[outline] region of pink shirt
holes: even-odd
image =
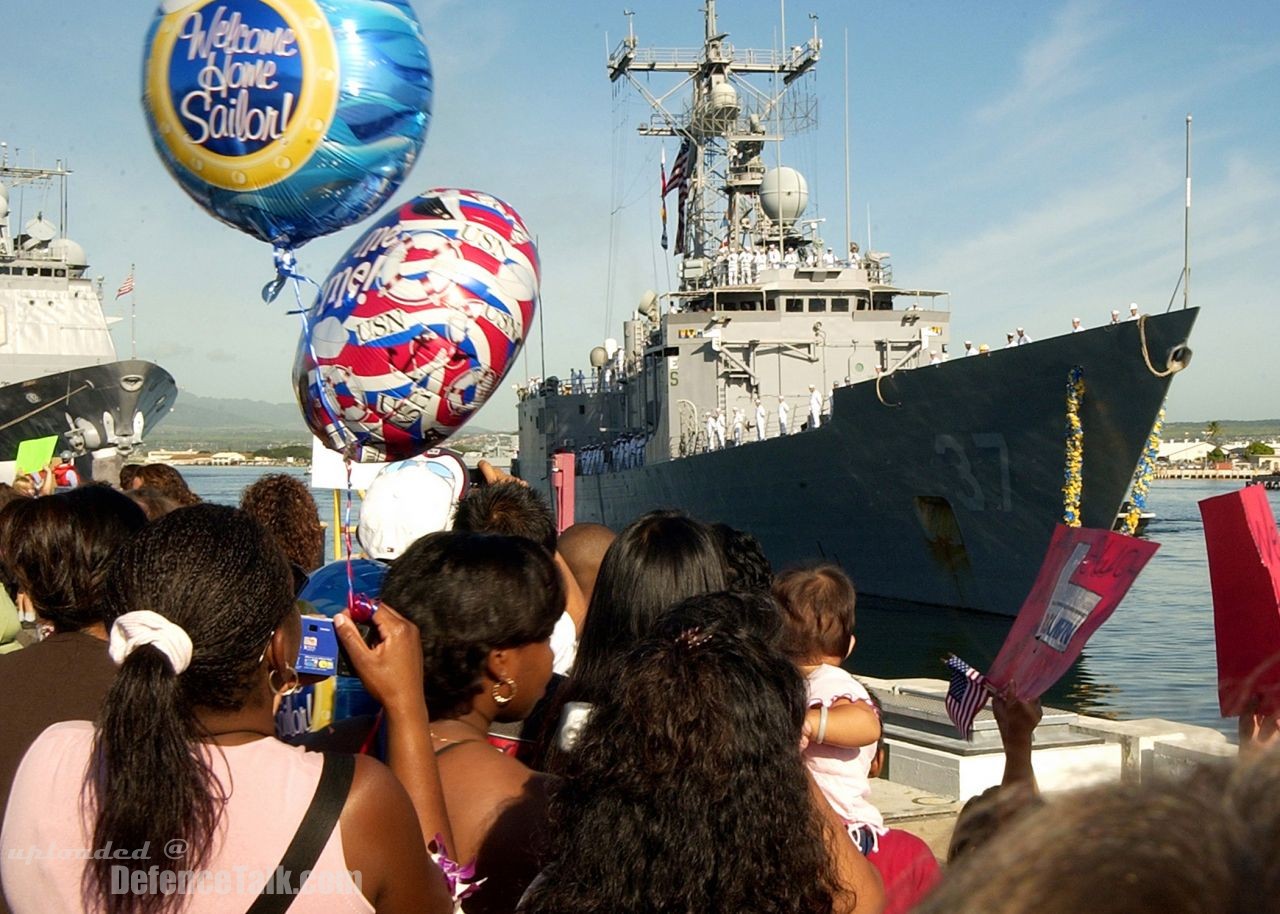
[[[85,860],[77,856],[92,845],[92,813],[81,808],[81,791],[91,752],[95,727],[85,720],[53,724],[36,740],[19,765],[0,834],[0,883],[13,914],[54,911],[84,911],[80,889]],[[215,774],[229,796],[213,848],[204,869],[208,874],[202,889],[193,892],[183,914],[244,911],[261,891],[298,828],[318,785],[323,756],[267,738],[211,753]],[[374,911],[347,869],[340,827],[335,827],[300,895],[295,898],[289,914],[367,914]],[[167,868],[163,848],[150,848],[150,860],[163,871]]]
[[[877,743],[855,748],[818,744],[811,740],[804,752],[805,760],[816,782],[838,814],[849,824],[865,824],[881,830],[884,826],[881,813],[869,800],[870,791],[868,773],[876,755]],[[806,676],[808,708],[829,707],[839,699],[870,703],[869,693],[855,678],[843,669],[822,663]]]

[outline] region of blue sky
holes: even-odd
[[[1170,419],[1261,418],[1280,415],[1280,316],[1280,3],[1165,3],[861,2],[792,0],[787,5],[789,45],[807,35],[815,12],[826,47],[816,76],[821,126],[784,147],[784,160],[806,172],[829,242],[843,243],[843,44],[849,31],[854,237],[865,245],[868,205],[875,248],[891,251],[900,284],[951,290],[953,339],[995,342],[1019,324],[1035,338],[1065,331],[1073,314],[1091,326],[1134,299],[1146,310],[1164,310],[1182,264],[1184,116],[1193,113],[1192,299],[1204,308],[1192,340],[1196,362],[1173,383]],[[646,109],[634,94],[615,97],[604,71],[605,49],[625,32],[622,3],[471,0],[415,0],[435,67],[435,113],[424,154],[394,201],[437,185],[485,189],[515,205],[540,241],[545,342],[535,329],[527,348],[529,373],[556,374],[580,365],[648,288],[667,285],[654,222],[658,146],[633,134]],[[183,388],[198,394],[287,402],[298,320],[258,295],[273,273],[268,247],[211,219],[181,192],[153,152],[138,99],[142,42],[153,12],[149,4],[67,0],[55,4],[8,1],[3,11],[6,39],[0,61],[0,135],[26,164],[65,158],[74,170],[69,234],[83,245],[110,295],[136,261],[139,354],[168,366]],[[642,45],[693,46],[701,39],[701,14],[697,0],[635,0],[635,29]],[[778,40],[778,4],[753,0],[720,0],[720,24],[738,47],[772,47]],[[300,249],[302,269],[319,280],[362,230],[358,225]],[[520,364],[476,422],[487,427],[515,427],[513,381],[526,370]],[[119,350],[129,351],[127,322],[116,331]]]

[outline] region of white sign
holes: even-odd
[[[345,490],[348,486],[347,462],[342,455],[328,448],[317,438],[313,438],[311,473],[311,487],[318,489],[336,489]],[[351,488],[362,491],[368,489],[373,480],[387,463],[351,463],[350,484]]]

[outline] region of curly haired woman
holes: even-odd
[[[317,505],[307,486],[298,478],[285,474],[268,474],[244,489],[241,496],[241,509],[264,525],[280,544],[292,564],[308,574],[323,564],[325,532],[320,520]]]
[[[879,878],[848,840],[836,834],[819,795],[808,778],[799,748],[805,708],[805,688],[795,668],[760,637],[767,634],[748,595],[714,594],[687,600],[655,625],[653,634],[624,655],[614,687],[599,700],[573,751],[561,756],[562,781],[551,792],[552,857],[519,906],[522,914],[569,914],[604,911],[643,914],[661,912],[808,914],[879,910]]]

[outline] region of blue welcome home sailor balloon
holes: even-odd
[[[155,147],[169,171],[191,197],[217,218],[260,239],[282,247],[294,247],[370,216],[401,184],[422,148],[431,114],[433,82],[429,56],[409,0],[163,0],[146,39],[143,78],[143,105]]]

